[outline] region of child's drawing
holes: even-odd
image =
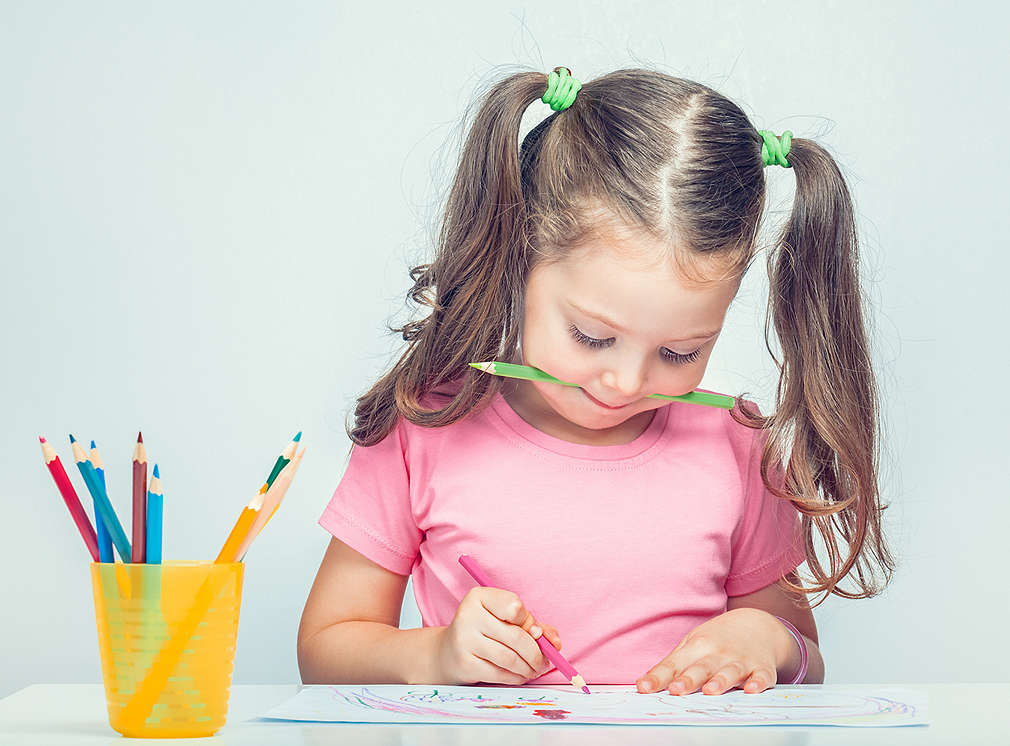
[[[757,694],[745,694],[739,689],[720,695],[706,695],[699,692],[679,697],[663,693],[642,695],[629,686],[594,686],[591,696],[568,688],[372,685],[347,685],[343,686],[306,686],[292,699],[267,714],[267,718],[313,721],[353,722],[500,723],[556,723],[725,725],[788,724],[858,726],[887,726],[928,724],[925,692],[900,688],[812,685],[776,687]]]

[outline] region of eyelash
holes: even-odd
[[[580,331],[574,324],[570,324],[569,330],[574,339],[580,343],[593,348],[600,348],[609,347],[613,342],[615,338],[610,338],[605,340],[597,339],[589,336]],[[666,359],[671,362],[682,364],[687,364],[696,361],[701,352],[700,348],[686,355],[680,354],[663,348],[661,355]]]

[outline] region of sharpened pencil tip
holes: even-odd
[[[71,434],[69,434],[69,438],[71,443],[75,443],[76,441],[75,437]]]
[[[91,449],[95,449],[96,448],[96,444],[94,440],[92,439],[90,443],[90,447]]]
[[[591,694],[591,693],[587,686],[583,686],[582,689],[586,694]]]
[[[138,432],[138,437],[137,441],[138,443],[142,443],[143,441],[142,434],[139,430]]]
[[[299,431],[293,439],[294,442],[299,442],[303,431]]]
[[[39,436],[40,443],[44,443],[47,442],[45,438],[43,436]]]
[[[158,463],[154,465],[153,473],[153,477],[156,478],[160,478]]]

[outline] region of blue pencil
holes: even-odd
[[[160,564],[162,560],[162,533],[163,511],[163,496],[158,465],[154,464],[153,477],[149,486],[147,495],[146,546],[146,563],[151,564]]]
[[[131,550],[129,542],[107,495],[98,478],[94,467],[88,459],[83,449],[71,434],[70,439],[75,460],[82,474],[86,485],[91,493],[96,505],[96,523],[99,517],[105,524],[114,545],[124,563],[131,563]]]
[[[96,522],[96,534],[100,557],[99,562],[114,562],[113,549],[111,538],[102,520],[98,519],[98,510],[96,505],[95,510]],[[96,473],[103,488],[106,488],[103,464],[94,440],[92,440],[89,459],[94,467]]]

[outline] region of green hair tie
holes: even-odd
[[[569,69],[565,67],[556,67],[548,76],[548,84],[547,89],[542,98],[542,102],[549,105],[555,111],[560,111],[568,108],[574,101],[578,92],[581,88],[581,83],[576,79],[572,77]]]
[[[763,139],[762,150],[762,157],[764,166],[773,165],[779,165],[787,168],[791,168],[785,157],[788,153],[790,149],[792,136],[793,132],[786,130],[781,137],[781,142],[772,131],[766,130],[757,130]]]

